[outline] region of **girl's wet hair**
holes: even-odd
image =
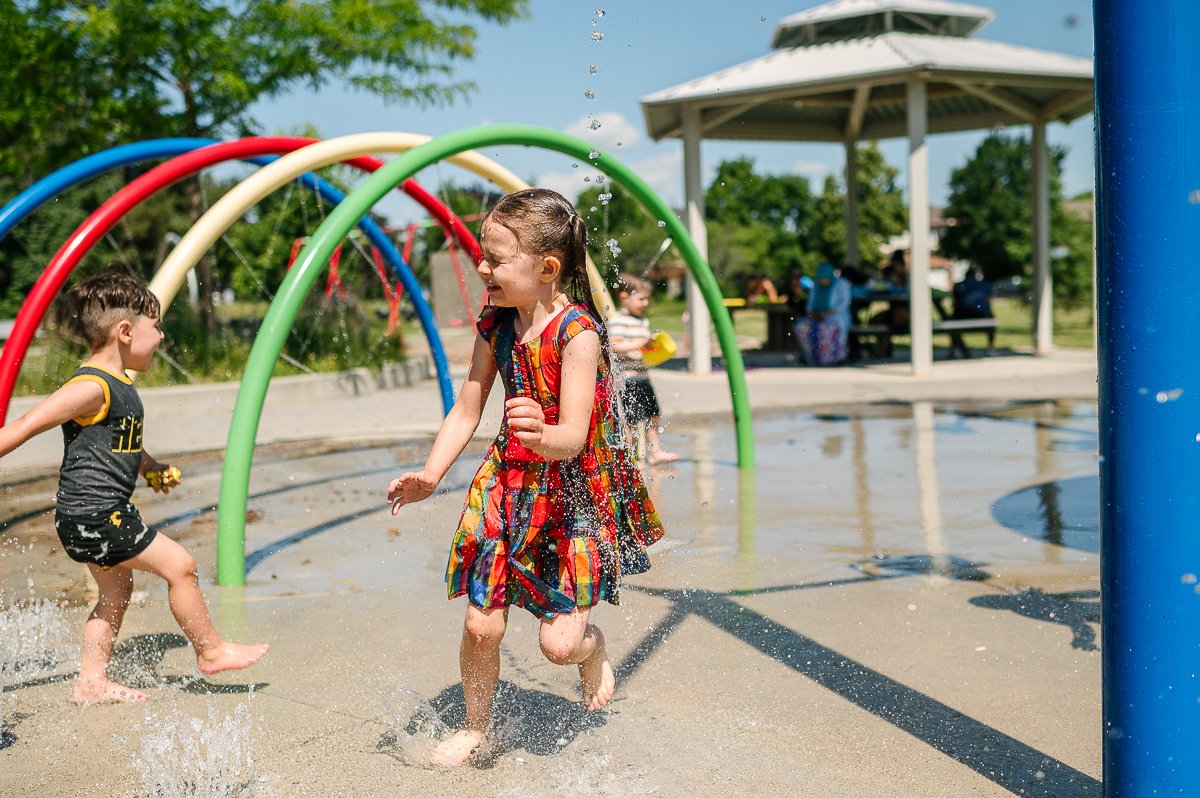
[[[565,197],[550,189],[532,188],[508,194],[501,198],[485,217],[484,224],[490,222],[501,225],[513,233],[521,250],[536,257],[557,256],[562,264],[561,281],[563,291],[574,301],[584,303],[598,322],[603,324],[604,317],[596,304],[586,267],[586,224],[574,207]]]
[[[72,286],[57,311],[57,322],[68,336],[84,342],[94,350],[104,347],[114,325],[123,320],[139,315],[155,319],[160,318],[161,308],[158,298],[150,292],[145,282],[123,271],[109,270],[92,276]]]

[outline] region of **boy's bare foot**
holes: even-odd
[[[578,665],[581,678],[583,701],[588,712],[599,710],[612,698],[615,688],[615,676],[607,656],[604,638],[600,630],[596,628],[597,644],[590,657]]]
[[[483,744],[486,734],[481,731],[463,729],[458,731],[432,749],[429,756],[429,762],[437,767],[452,768],[460,766],[467,762],[475,751]]]
[[[111,703],[140,703],[148,700],[148,695],[141,691],[105,679],[99,680],[77,680],[72,692],[72,701],[78,705],[85,706],[92,704]]]
[[[254,664],[269,651],[269,645],[265,644],[244,645],[226,642],[222,642],[197,655],[198,666],[202,673],[209,675],[228,670],[242,669]]]
[[[677,461],[680,458],[678,454],[659,450],[649,453],[647,457],[647,461],[649,465],[658,465]]]

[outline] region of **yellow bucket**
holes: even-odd
[[[643,359],[647,365],[652,367],[660,365],[670,359],[677,351],[677,345],[671,336],[665,331],[659,330],[652,334],[650,339],[642,348]]]

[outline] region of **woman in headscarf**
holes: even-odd
[[[813,287],[809,294],[805,309],[805,314],[796,321],[794,330],[804,362],[810,365],[834,365],[842,363],[847,357],[848,334],[851,322],[850,313],[851,292],[849,282],[840,276],[836,268],[824,261],[817,268]]]

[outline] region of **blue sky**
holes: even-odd
[[[484,123],[512,122],[539,125],[572,133],[609,149],[676,206],[682,198],[682,147],[678,140],[655,142],[646,136],[639,100],[644,95],[766,54],[776,20],[820,4],[811,0],[720,0],[712,4],[686,0],[532,0],[530,19],[506,26],[480,25],[476,58],[457,67],[456,77],[477,83],[477,91],[450,106],[428,109],[384,103],[376,98],[332,84],[316,94],[301,90],[256,106],[253,112],[268,132],[294,132],[311,123],[324,138],[379,129],[436,135]],[[976,37],[1085,57],[1092,57],[1091,4],[1085,0],[977,0],[971,4],[991,8],[997,15]],[[783,143],[705,142],[702,152],[707,182],[719,161],[745,155],[753,158],[760,173],[808,175],[817,191],[825,175],[842,169],[841,145]],[[531,148],[503,147],[485,153],[525,179],[558,189],[571,198],[586,187],[587,169],[573,168],[568,157]],[[1068,126],[1050,125],[1049,142],[1068,148],[1063,182],[1068,195],[1092,189],[1092,118],[1090,114]],[[968,159],[984,132],[936,135],[930,139],[931,197],[936,205],[945,201],[950,172]],[[446,179],[462,184],[480,181],[449,164],[428,169],[417,178],[432,189]],[[394,222],[422,219],[424,215],[414,203],[392,198],[379,207]],[[907,145],[902,139],[879,143],[888,161],[903,172]]]

